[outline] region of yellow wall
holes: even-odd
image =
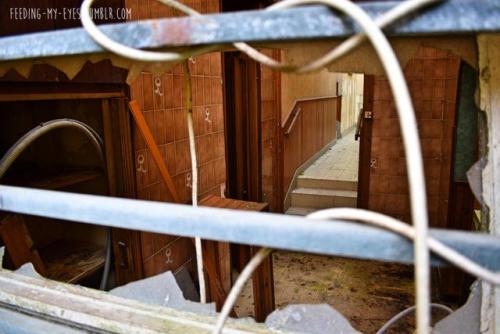
[[[356,124],[358,117],[360,108],[362,108],[363,96],[363,74],[352,74],[344,73],[339,75],[340,76],[342,100],[341,119],[341,133],[343,134],[352,128]]]
[[[301,99],[319,97],[332,96],[336,96],[336,84],[338,75],[325,69],[320,72],[309,74],[302,74],[302,75],[283,73],[281,78],[282,104],[282,121],[284,122],[291,111],[296,100]],[[297,64],[302,63],[308,60],[309,50],[306,48],[297,46],[290,48],[284,48],[282,52],[282,60],[288,63],[293,63]]]

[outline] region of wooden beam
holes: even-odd
[[[173,198],[176,203],[181,203],[180,199],[174,184],[159,150],[152,133],[144,117],[139,105],[137,101],[133,100],[129,102],[130,109],[137,125],[145,140],[147,146],[151,153],[153,158],[168,189]]]
[[[26,314],[38,319],[46,319],[73,328],[79,328],[85,331],[94,332],[135,333],[177,333],[188,334],[211,333],[216,320],[215,316],[205,316],[161,306],[147,304],[132,300],[111,295],[104,292],[78,286],[58,283],[50,280],[25,276],[0,269],[0,308],[7,304],[10,310]],[[275,333],[261,324],[229,319],[224,328],[224,333]]]
[[[36,269],[41,275],[45,275],[46,271],[46,268],[42,260],[38,251],[35,247],[32,239],[22,216],[15,214],[10,214],[0,220],[0,236],[5,245],[11,260],[15,267],[19,267],[26,263],[32,263]]]
[[[274,282],[273,273],[272,254],[270,254],[253,273],[252,280],[254,303],[254,308],[255,320],[259,322],[264,322],[268,315],[275,310],[275,305]],[[256,255],[260,248],[261,247],[250,247],[251,251],[250,252],[252,256]]]

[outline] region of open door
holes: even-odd
[[[227,181],[228,193],[231,197],[243,200],[262,201],[261,179],[262,171],[260,162],[261,150],[259,145],[261,136],[260,121],[260,95],[259,64],[240,52],[230,52],[224,54],[225,82],[226,130],[227,136],[228,170]]]
[[[257,202],[263,202],[262,183],[262,157],[261,140],[262,136],[261,115],[261,89],[260,66],[244,54],[237,52],[224,53],[226,149],[227,165],[227,194],[228,198]],[[255,320],[264,321],[266,316],[274,310],[274,289],[272,267],[272,258],[268,257],[253,275],[253,288],[255,311]],[[240,273],[258,248],[237,245],[233,245],[231,253],[233,265]]]

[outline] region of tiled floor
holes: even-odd
[[[357,181],[359,152],[359,141],[354,141],[354,130],[345,134],[342,138],[337,140],[337,143],[308,168],[304,171],[303,175],[310,177],[336,180]]]

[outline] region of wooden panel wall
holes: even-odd
[[[157,76],[144,71],[130,86],[131,97],[139,102],[147,122],[162,153],[182,201],[188,203],[191,197],[191,167],[185,105],[183,90],[185,86],[184,77],[181,64],[170,71]],[[225,183],[225,160],[222,76],[221,56],[219,52],[194,58],[190,63],[193,88],[193,109],[199,171],[199,199],[211,194],[220,195]],[[194,250],[192,242],[185,238],[147,233],[141,233],[143,265],[144,276],[150,276],[168,270],[174,270],[186,263],[192,270]],[[139,131],[135,127],[133,130],[138,198],[156,201],[172,201]],[[134,19],[179,16],[176,12],[156,1],[127,1],[127,7],[131,7]],[[218,12],[218,0],[203,0],[184,2],[200,12]]]
[[[322,149],[326,145],[333,141],[336,137],[336,122],[338,103],[338,97],[327,97],[314,99],[298,101],[283,126],[284,136],[284,172],[283,191],[286,193],[297,168]]]
[[[405,68],[405,73],[416,112],[423,152],[428,200],[430,225],[437,227],[445,227],[447,223],[448,206],[454,134],[460,59],[448,52],[429,47],[421,47]],[[369,209],[389,214],[410,223],[410,212],[405,162],[401,135],[397,116],[387,79],[382,76],[377,76],[374,83],[373,120],[370,177]]]

